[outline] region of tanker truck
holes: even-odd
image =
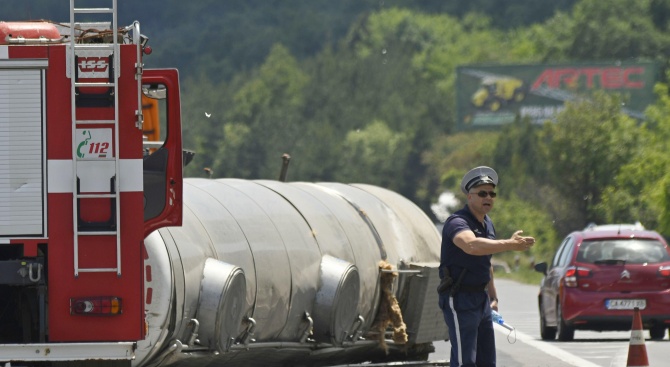
[[[179,76],[175,69],[144,69],[143,58],[152,52],[138,22],[121,28],[117,25],[117,0],[108,8],[78,8],[70,1],[70,22],[0,22],[0,189],[0,366],[328,366],[343,364],[423,361],[424,365],[440,365],[441,361],[427,362],[435,342],[449,338],[437,300],[440,235],[431,220],[413,202],[390,190],[367,184],[290,182],[270,180],[183,178],[183,167],[194,155],[182,148]],[[93,14],[111,19],[92,22],[80,21]]]

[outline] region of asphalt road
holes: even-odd
[[[626,367],[631,332],[604,332],[576,331],[574,342],[541,341],[539,329],[539,317],[537,307],[537,295],[539,286],[522,284],[504,279],[496,279],[496,283],[500,305],[499,311],[507,323],[515,327],[514,331],[510,332],[501,326],[495,326],[498,367]],[[650,366],[661,366],[670,365],[670,343],[667,336],[661,341],[649,341],[649,333],[645,331],[645,347]],[[450,346],[449,342],[435,342],[436,351],[430,355],[430,360],[449,360]]]

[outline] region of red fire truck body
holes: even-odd
[[[142,187],[137,178],[141,176],[141,164],[133,164],[142,160],[142,132],[134,126],[137,98],[130,93],[119,93],[119,143],[113,139],[113,128],[102,125],[81,124],[76,128],[97,137],[99,131],[112,139],[91,140],[80,149],[72,140],[69,95],[67,88],[71,82],[65,75],[66,47],[49,47],[49,67],[46,79],[47,116],[61,116],[47,122],[47,142],[54,142],[47,145],[47,173],[50,180],[47,193],[48,222],[49,226],[47,247],[49,279],[70,279],[74,281],[49,283],[49,332],[51,341],[92,341],[90,330],[111,330],[96,335],[101,340],[136,340],[142,337],[142,290],[136,279],[141,279],[141,261],[142,221],[133,222],[133,213],[142,212]],[[118,155],[120,163],[120,197],[121,261],[117,264],[116,235],[79,235],[78,252],[75,257],[73,242],[73,200],[72,167],[78,151],[87,147],[98,155]],[[70,312],[70,298],[105,295],[118,296],[122,301],[123,311],[116,317],[84,317]],[[81,222],[106,223],[113,214],[110,210],[110,198],[81,198],[78,202]],[[112,121],[114,117],[110,107],[78,108],[77,119],[90,121],[101,120]],[[135,60],[122,60],[119,81],[119,90],[137,90],[133,67]],[[115,271],[85,272],[81,269],[116,269],[119,264],[121,276]],[[107,168],[92,166],[90,175],[96,175]],[[94,192],[110,192],[97,188]],[[115,225],[110,225],[106,230],[112,231]],[[110,177],[104,177],[108,187]],[[126,165],[135,170],[124,170]],[[80,161],[89,164],[96,161]],[[122,55],[126,46],[121,46]],[[30,46],[34,48],[46,48],[39,46]],[[78,258],[78,266],[73,263]],[[79,270],[76,276],[73,269]]]
[[[142,62],[147,40],[139,32],[139,22],[123,29],[116,26],[116,7],[108,9],[72,9],[71,23],[26,22],[0,23],[0,147],[0,301],[0,361],[6,356],[28,360],[75,360],[87,354],[103,358],[131,360],[136,342],[146,334],[143,239],[147,234],[163,226],[181,224],[182,159],[178,75],[176,70],[143,70]],[[170,134],[158,148],[143,148],[142,92],[161,87],[169,95],[165,107]],[[74,14],[107,14],[112,22],[75,23]],[[95,343],[80,349],[80,342]]]

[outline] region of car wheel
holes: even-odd
[[[555,327],[548,327],[546,324],[546,320],[542,305],[540,305],[540,326],[541,338],[544,340],[554,340],[556,336],[556,331],[557,331]]]
[[[562,310],[559,302],[556,307],[557,311],[557,316],[558,324],[557,328],[558,338],[559,341],[572,341],[574,338],[574,328],[567,324],[563,318],[562,314]]]
[[[661,340],[665,337],[666,328],[662,326],[654,326],[649,329],[651,339],[654,340]]]

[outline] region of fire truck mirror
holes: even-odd
[[[157,85],[153,84],[151,85],[143,85],[142,90],[143,90],[143,94],[149,98],[156,99],[165,99],[167,94],[167,90],[165,86],[163,85]]]

